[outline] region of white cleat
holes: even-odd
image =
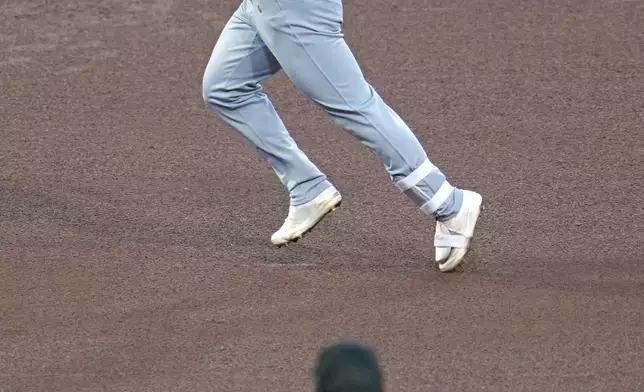
[[[461,262],[470,247],[471,238],[473,237],[474,230],[482,208],[482,196],[475,192],[464,189],[463,198],[463,203],[461,208],[457,215],[450,219],[443,222],[437,221],[434,241],[436,261],[438,262],[440,271],[445,272],[453,271]]]
[[[340,206],[342,198],[340,194],[335,187],[331,186],[325,190],[308,203],[296,206],[290,206],[288,215],[281,228],[271,236],[271,242],[278,247],[299,240],[302,236],[308,232],[331,211]]]

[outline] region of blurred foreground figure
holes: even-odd
[[[342,342],[330,346],[323,349],[318,356],[314,371],[315,392],[383,392],[383,377],[379,362],[373,350],[356,342]]]

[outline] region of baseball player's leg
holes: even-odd
[[[290,194],[289,213],[282,226],[271,237],[272,244],[281,245],[298,239],[341,202],[341,195],[322,173],[298,147],[289,134],[269,99],[263,92],[260,82],[278,72],[281,68],[278,62],[259,36],[253,25],[251,16],[248,11],[250,1],[244,1],[225,27],[213,51],[203,76],[203,97],[206,103],[229,124],[242,134],[247,144],[256,150],[272,167]]]
[[[439,222],[437,226],[436,255],[442,270],[451,270],[458,264],[466,252],[478,215],[481,202],[480,195],[453,187],[439,168],[430,162],[425,151],[413,133],[400,117],[386,104],[364,77],[352,53],[345,42],[341,31],[343,14],[341,0],[254,0],[253,14],[258,32],[298,89],[329,113],[339,125],[352,134],[376,153],[398,188],[415,202],[424,213],[435,216]],[[446,231],[438,231],[445,225]]]
[[[281,66],[261,39],[252,25],[247,10],[248,4],[244,2],[231,18],[223,30],[213,50],[203,76],[203,99],[213,110],[231,126],[242,134],[247,144],[256,150],[271,166],[290,194],[291,205],[299,205],[307,203],[331,186],[325,175],[316,167],[298,147],[288,132],[268,97],[264,94],[260,82],[280,71]]]

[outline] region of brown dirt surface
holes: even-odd
[[[302,241],[288,248],[272,249],[268,239],[286,217],[288,198],[269,167],[201,101],[201,77],[211,49],[237,1],[111,0],[0,0],[0,392],[174,391],[301,391],[310,389],[310,370],[319,347],[346,337],[375,345],[385,367],[388,391],[632,391],[644,389],[644,259],[644,183],[644,7],[640,1],[378,0],[345,2],[346,37],[372,83],[411,126],[454,185],[480,190],[489,205],[477,229],[476,246],[458,274],[440,274],[433,262],[433,222],[394,189],[376,157],[301,96],[282,73],[264,85],[298,142],[344,193],[345,203]]]

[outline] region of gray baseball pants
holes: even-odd
[[[431,163],[425,151],[414,134],[400,117],[386,104],[375,90],[366,80],[342,33],[343,7],[341,0],[244,0],[225,26],[213,50],[203,77],[203,100],[227,123],[242,134],[249,145],[254,148],[273,169],[289,193],[291,206],[309,202],[331,184],[327,178],[295,143],[267,96],[262,91],[261,82],[283,69],[297,89],[330,115],[337,124],[375,152],[398,189],[412,199],[423,212],[442,220],[457,214],[462,202],[462,190],[451,185],[438,167]]]

